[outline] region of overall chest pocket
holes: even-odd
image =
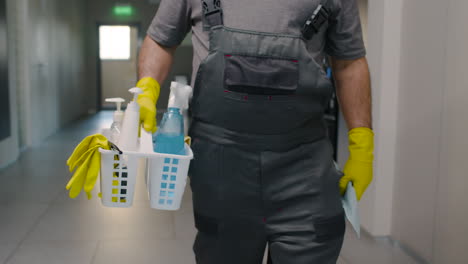
[[[298,60],[292,59],[275,58],[254,56],[250,56],[231,54],[225,55],[224,83],[225,90],[240,93],[254,95],[291,95],[295,94],[298,87],[299,73],[299,64]]]

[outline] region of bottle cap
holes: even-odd
[[[108,98],[104,100],[106,101],[105,102],[114,103],[116,104],[116,108],[117,110],[115,111],[120,111],[121,113],[121,106],[123,102],[124,104],[125,100],[122,98]]]

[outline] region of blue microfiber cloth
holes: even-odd
[[[349,181],[346,192],[343,198],[342,197],[342,202],[346,217],[351,224],[355,231],[359,239],[360,237],[360,220],[358,204],[356,193],[354,188],[351,181],[350,183]]]

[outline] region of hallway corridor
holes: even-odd
[[[83,194],[76,200],[71,200],[68,196],[65,186],[71,175],[65,164],[75,145],[88,135],[99,132],[101,128],[109,126],[112,116],[112,112],[103,112],[75,123],[46,140],[41,146],[30,149],[23,153],[18,161],[0,172],[0,260],[1,264],[126,264],[193,264],[194,259],[191,247],[195,233],[191,205],[191,196],[189,192],[185,195],[182,209],[177,212],[152,211],[146,198],[143,181],[138,181],[134,207],[127,209],[112,209],[101,206],[96,191],[91,201],[87,200]],[[399,249],[391,247],[389,243],[382,240],[375,240],[365,235],[358,241],[349,228],[339,264],[417,264]]]

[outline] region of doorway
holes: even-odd
[[[137,73],[138,53],[141,40],[139,33],[139,25],[111,25],[99,24],[98,29],[99,52],[98,59],[98,105],[100,109],[114,109],[115,105],[104,102],[106,98],[122,97],[128,101],[131,99],[127,90],[134,87],[137,81]]]

